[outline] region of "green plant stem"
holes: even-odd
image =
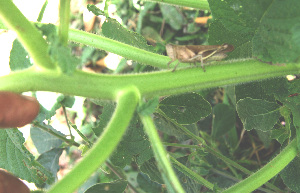
[[[48,46],[46,42],[43,38],[41,34],[32,23],[27,20],[27,19],[13,3],[11,0],[5,1],[0,1],[0,19],[11,29],[15,31],[17,35],[19,40],[27,51],[34,61],[35,65],[42,69],[54,70],[58,70],[57,65],[52,62],[48,53]]]
[[[46,0],[42,7],[42,8],[37,19],[37,22],[41,22],[46,8],[48,4],[48,0]]]
[[[188,168],[184,165],[177,161],[174,157],[170,156],[170,160],[174,163],[176,168],[180,171],[186,175],[190,177],[199,183],[203,185],[211,190],[215,189],[214,188],[214,185],[208,181],[206,180],[201,176],[196,173],[190,169]]]
[[[242,181],[241,180],[231,176],[224,172],[222,172],[216,169],[212,168],[209,170],[216,174],[220,176],[222,176],[236,182]],[[267,193],[275,193],[275,192],[268,189],[267,189],[260,187],[257,189]],[[278,191],[276,192],[284,192],[280,190]]]
[[[67,46],[68,40],[69,25],[70,17],[70,0],[60,0],[60,8],[59,13],[60,19],[59,30],[58,34],[60,39],[60,41],[63,45]]]
[[[101,166],[113,151],[120,141],[132,117],[140,97],[138,90],[134,87],[127,87],[118,91],[117,98],[117,106],[113,115],[111,119],[106,128],[98,140],[93,147],[81,161],[67,175],[50,189],[49,193],[71,193],[79,187],[84,181],[88,179],[93,172],[100,166]]]
[[[202,10],[210,10],[209,5],[207,1],[208,0],[179,0],[181,1],[175,0],[146,0],[149,1],[160,3],[165,3],[173,5],[180,6],[189,7]]]
[[[246,193],[254,191],[256,189],[261,186],[272,178],[276,175],[283,169],[296,157],[298,153],[297,148],[297,141],[293,140],[290,144],[283,149],[277,156],[262,168],[244,180],[225,190],[224,193],[241,192]]]
[[[70,145],[75,145],[73,146],[79,147],[80,145],[80,144],[76,142],[72,139],[68,139],[64,136],[61,135],[46,127],[42,125],[36,121],[35,122],[34,120],[33,125],[36,127],[41,129],[63,141]]]
[[[169,160],[169,156],[163,146],[158,134],[152,118],[150,116],[146,116],[140,115],[141,120],[144,126],[145,131],[147,134],[149,138],[155,157],[156,160],[161,171],[161,174],[163,179],[167,186],[169,192],[184,193],[184,191],[173,169]]]
[[[241,171],[246,174],[250,175],[254,173],[251,171],[241,166],[240,165],[219,153],[207,145],[202,144],[202,148],[201,146],[191,145],[186,145],[171,143],[162,143],[167,146],[171,146],[187,148],[194,148],[202,150],[203,149],[223,161],[229,165],[230,165]],[[282,190],[281,190],[272,184],[268,182],[266,182],[265,185],[271,189],[272,189],[278,192],[282,192]],[[191,137],[196,140],[198,140],[194,137]]]
[[[79,130],[78,130],[76,125],[72,125],[72,127],[84,141],[88,144],[88,145],[90,149],[93,145],[93,143]]]
[[[51,91],[65,94],[104,99],[114,100],[117,91],[127,86],[135,85],[143,97],[148,98],[156,96],[162,96],[187,92],[232,84],[237,84],[291,74],[300,74],[300,64],[288,64],[285,66],[274,66],[253,60],[243,61],[232,62],[225,65],[215,66],[210,66],[205,73],[201,68],[190,68],[174,71],[176,72],[166,71],[138,74],[117,75],[99,74],[94,74],[80,71],[80,70],[75,71],[72,76],[51,71],[39,71],[34,68],[30,68],[22,71],[18,71],[5,76],[0,77],[0,90],[17,92],[34,91]]]

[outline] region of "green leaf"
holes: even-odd
[[[51,172],[52,175],[56,177],[57,173],[60,168],[59,163],[59,159],[63,151],[63,149],[59,148],[54,148],[50,150],[46,152],[45,152],[38,157],[37,160],[40,164],[44,166],[47,170]],[[44,187],[46,186],[41,186]]]
[[[132,31],[130,31],[123,27],[120,23],[113,19],[109,18],[103,23],[102,28],[102,34],[107,37],[126,44],[142,49],[153,52],[153,47],[148,45],[147,42],[143,36]]]
[[[181,141],[185,141],[186,140],[191,138],[185,134],[182,130],[172,123],[172,121],[167,118],[166,118],[159,114],[155,114],[154,120],[155,122],[156,128],[166,134],[171,136],[175,136],[177,140]],[[198,135],[198,129],[196,125],[197,124],[191,124],[189,125],[184,125],[184,127],[194,134],[197,135]]]
[[[97,16],[101,15],[105,16],[105,15],[104,11],[100,10],[99,8],[94,5],[90,4],[88,4],[87,7],[88,10],[92,12]]]
[[[154,112],[157,107],[159,103],[159,97],[155,97],[153,98],[148,101],[143,103],[138,106],[137,111],[140,114],[144,116],[150,115]]]
[[[111,118],[114,112],[116,105],[116,103],[112,101],[102,100],[96,100],[92,99],[91,101],[96,104],[102,106],[103,106],[102,113],[99,117],[99,119],[96,126],[93,129],[94,132],[96,136],[100,136],[100,135],[103,131],[107,124]]]
[[[295,157],[293,161],[288,164],[280,173],[280,175],[285,185],[286,185],[292,190],[296,192],[300,192],[300,159],[297,155],[297,157]]]
[[[213,42],[228,43],[236,42],[234,44],[236,48],[235,53],[241,52],[241,47],[243,47],[247,41],[252,44],[252,54],[253,56],[266,62],[279,63],[293,62],[299,58],[300,46],[297,44],[299,35],[298,27],[300,20],[300,13],[298,10],[300,3],[298,0],[292,0],[288,3],[278,0],[267,0],[263,1],[257,0],[252,1],[226,0],[208,0],[210,7],[215,20],[224,26],[227,32],[231,32],[235,35],[227,37],[221,34],[221,37],[217,37],[217,33],[210,34],[210,37]],[[239,39],[243,38],[243,41],[237,42],[234,40],[234,36]],[[291,41],[296,39],[297,41]]]
[[[137,177],[137,181],[140,188],[146,192],[149,193],[153,193],[162,192],[162,185],[157,183],[157,182],[152,181],[149,177],[149,176],[143,173],[138,173]]]
[[[269,93],[263,88],[265,88],[264,85],[267,86],[271,85],[269,84],[275,85],[270,82],[261,81],[259,82],[253,82],[235,86],[235,93],[236,101],[238,101],[241,99],[247,98],[247,97],[255,99],[263,99],[271,102],[275,101],[273,96]]]
[[[97,184],[91,187],[87,190],[86,189],[85,193],[100,193],[98,192],[105,193],[119,193],[124,192],[124,191],[127,186],[127,181],[114,181],[116,182],[109,183],[105,183]]]
[[[47,40],[49,43],[49,47],[48,51],[50,56],[53,61],[53,62],[57,63],[63,73],[70,75],[75,71],[77,66],[80,64],[80,60],[74,56],[72,55],[71,50],[70,48],[65,46],[61,44],[60,39],[57,33],[56,26],[52,24],[44,25],[45,24],[41,25],[37,24],[35,25],[42,31],[43,35],[47,36]]]
[[[32,64],[30,61],[30,60],[29,56],[27,52],[22,45],[18,40],[19,39],[15,39],[13,43],[13,45],[12,49],[10,53],[10,63],[9,61],[10,69],[13,71],[22,70],[27,68],[33,65]]]
[[[209,103],[200,95],[196,93],[187,93],[185,94],[173,96],[168,97],[161,101],[159,107],[166,115],[172,119],[174,119],[180,124],[190,124],[194,123],[198,121],[202,118],[208,116],[211,112],[211,107]]]
[[[272,131],[271,136],[271,138],[275,139],[281,144],[283,144],[285,140],[289,138],[291,134],[290,130],[287,128],[283,126],[281,128],[272,130],[271,133]]]
[[[54,182],[54,178],[52,174],[40,164],[34,160],[34,156],[29,152],[23,144],[25,141],[23,137],[21,132],[16,129],[1,129],[0,132],[0,167],[7,170],[20,178],[32,183],[41,184],[46,183],[50,184]]]
[[[161,174],[158,168],[155,158],[154,157],[144,162],[140,167],[141,171],[148,175],[152,181],[159,182],[157,183],[163,184],[164,182],[161,176]]]
[[[56,114],[56,110],[60,108],[63,104],[66,107],[72,107],[75,101],[75,98],[72,96],[66,96],[62,94],[58,94],[60,95],[53,93],[45,92],[46,93],[40,93],[44,95],[41,95],[42,98],[46,96],[47,100],[45,103],[45,100],[41,101],[40,102],[41,108],[40,106],[40,111],[36,119],[37,121],[41,122],[46,119],[47,120],[52,119],[50,118]],[[37,97],[39,100],[40,96],[39,93]]]
[[[218,104],[213,107],[213,113],[212,130],[212,134],[211,134],[213,138],[217,138],[225,134],[231,129],[234,127],[235,123],[235,110],[231,107],[229,105],[223,104]]]
[[[36,148],[40,154],[42,154],[54,148],[57,148],[61,146],[62,142],[62,140],[52,135],[51,134],[40,129],[32,126],[30,129],[30,136]],[[48,128],[48,129],[53,131],[63,136],[65,136],[64,135],[56,130],[50,125],[43,125],[43,126]]]
[[[246,99],[241,99],[237,104],[237,111],[240,118],[243,124],[245,129],[249,131],[249,130],[256,129],[263,131],[267,131],[272,129],[275,124],[280,116],[279,110],[279,106],[275,103],[274,103],[259,99],[245,98]]]
[[[174,6],[172,6],[164,4],[160,4],[160,8],[164,19],[173,29],[178,30],[182,29],[182,26],[187,23],[186,22],[181,12]]]
[[[130,165],[130,164],[134,159],[138,165],[142,164],[146,161],[153,157],[152,149],[150,147],[150,143],[147,136],[146,135],[143,130],[143,128],[139,121],[138,120],[136,115],[132,119],[130,124],[126,132],[121,141],[110,158],[113,164],[122,168],[126,165]]]

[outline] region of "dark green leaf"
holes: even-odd
[[[155,124],[158,130],[159,130],[166,134],[172,136],[174,136],[178,139],[176,140],[183,141],[191,138],[188,136],[181,130],[169,120],[166,118],[158,114],[154,114],[156,115],[154,118]],[[196,124],[192,124],[188,125],[184,125],[184,127],[194,134],[197,135],[198,135],[198,130]]]
[[[246,99],[241,99],[237,104],[237,111],[240,118],[246,130],[258,129],[259,130],[266,131],[271,130],[277,121],[280,116],[279,110],[279,106],[275,103],[274,103],[259,99],[245,98]]]
[[[298,27],[300,19],[300,13],[297,8],[300,4],[299,0],[293,0],[288,3],[280,0],[268,0],[262,1],[258,0],[252,1],[226,0],[227,1],[219,0],[209,0],[210,7],[216,21],[223,25],[227,32],[231,32],[235,36],[227,36],[221,35],[221,37],[217,37],[217,33],[210,34],[210,38],[215,42],[226,43],[230,43],[237,42],[234,44],[236,48],[235,52],[237,53],[241,51],[241,47],[248,41],[252,46],[252,54],[253,56],[266,62],[279,63],[293,62],[299,58],[300,46],[292,39],[298,39],[299,35],[299,31],[296,30]],[[243,37],[244,41],[239,42],[234,41],[234,37],[238,38]]]
[[[31,66],[32,66],[29,56],[27,52],[22,45],[18,40],[19,39],[15,39],[13,43],[13,46],[10,55],[10,63],[9,61],[10,68],[12,71],[21,70],[25,69]]]
[[[159,97],[155,97],[146,102],[141,104],[138,108],[137,111],[138,113],[144,116],[150,115],[154,112],[157,107],[159,103]]]
[[[130,124],[126,132],[121,141],[110,158],[113,164],[122,168],[130,164],[132,160],[135,160],[138,165],[140,165],[151,158],[153,155],[148,138],[144,132],[142,126],[139,122],[136,115],[132,119]]]
[[[104,11],[100,10],[99,8],[94,5],[90,4],[88,4],[87,7],[88,10],[92,12],[97,16],[101,15],[105,16],[105,15]]]
[[[109,183],[105,183],[97,184],[91,187],[87,190],[86,189],[85,193],[117,193],[125,192],[124,191],[127,186],[127,181],[117,181],[115,182]]]
[[[160,4],[160,8],[164,19],[173,29],[178,30],[182,29],[182,27],[186,22],[181,12],[174,6],[172,6],[164,4]]]
[[[132,31],[130,31],[123,27],[120,23],[113,19],[109,18],[108,18],[106,22],[102,25],[102,31],[103,35],[107,37],[126,44],[142,49],[153,52],[153,47],[148,45],[147,42],[143,36]]]
[[[213,115],[212,130],[212,134],[211,134],[213,138],[217,138],[225,134],[231,129],[234,127],[235,123],[235,110],[231,107],[229,105],[223,104],[218,104],[213,107]]]
[[[50,171],[55,177],[56,175],[56,174],[60,168],[59,164],[58,166],[59,161],[59,157],[60,157],[63,151],[63,149],[59,148],[54,148],[50,150],[41,154],[37,159],[37,161]]]
[[[23,137],[21,132],[16,129],[0,129],[0,143],[1,141],[0,148],[0,168],[5,169],[24,180],[38,184],[46,183],[50,184],[54,182],[54,178],[52,174],[40,164],[34,160],[34,156],[28,151],[24,145],[23,145],[25,141]]]
[[[38,162],[42,165],[49,171],[50,171],[52,175],[56,177],[57,173],[60,168],[59,163],[59,159],[63,151],[63,149],[59,148],[54,148],[40,155],[37,159]],[[42,186],[39,187],[45,188],[48,186],[44,185]]]
[[[62,140],[39,128],[35,127],[32,126],[30,130],[30,135],[33,142],[39,153],[42,154],[54,148],[57,148],[61,146],[62,142]],[[63,134],[55,130],[52,126],[48,125],[43,125],[43,126],[48,128],[48,129],[61,135],[64,136]],[[43,124],[42,122],[41,124]]]
[[[274,101],[274,97],[270,96],[268,92],[266,92],[263,86],[264,85],[269,85],[269,82],[262,81],[260,82],[253,82],[235,86],[235,89],[236,101],[238,101],[247,97],[255,99],[263,99],[272,102]]]
[[[155,158],[152,158],[148,160],[142,164],[140,168],[142,172],[146,173],[150,178],[151,180],[159,183],[162,184],[164,183],[161,176],[160,172],[157,166],[157,164],[155,160]]]
[[[157,183],[157,182],[152,181],[149,177],[149,176],[143,173],[138,173],[137,180],[139,187],[143,190],[148,193],[155,193],[162,192],[162,185]]]
[[[190,124],[194,123],[198,121],[202,118],[208,116],[211,112],[211,107],[209,103],[200,95],[195,93],[189,93],[185,94],[173,96],[168,97],[161,101],[159,107],[166,115],[172,119],[174,119],[180,124]]]
[[[285,127],[282,126],[282,127],[278,129],[272,130],[271,137],[271,138],[276,139],[279,143],[283,144],[284,141],[289,138],[291,134],[290,131],[291,130],[289,130]]]
[[[300,159],[297,155],[297,157],[295,157],[293,161],[288,164],[280,173],[280,175],[283,180],[285,185],[286,185],[292,190],[296,192],[300,192]]]
[[[94,103],[98,105],[103,106],[102,114],[99,117],[99,119],[96,126],[93,129],[94,132],[96,136],[100,136],[100,135],[107,124],[111,118],[115,109],[116,105],[116,103],[111,101],[101,100],[90,100]]]

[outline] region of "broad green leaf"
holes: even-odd
[[[154,114],[156,115],[154,118],[155,124],[157,129],[168,135],[173,136],[175,136],[177,140],[182,141],[184,141],[191,138],[185,134],[182,130],[175,125],[167,118],[166,118],[159,114]],[[184,127],[193,133],[193,134],[198,135],[198,130],[196,124],[192,124],[188,125],[184,125]]]
[[[297,157],[295,157],[293,161],[288,164],[280,173],[280,175],[285,185],[286,185],[292,190],[296,192],[300,192],[300,159],[297,155]]]
[[[88,4],[87,7],[88,10],[92,12],[97,16],[101,15],[105,16],[105,15],[104,11],[100,10],[99,8],[94,5],[90,4]]]
[[[9,61],[10,69],[13,71],[22,70],[27,68],[31,66],[32,66],[29,56],[27,52],[19,41],[18,39],[15,39],[13,43],[13,45],[12,49],[10,53],[10,63]]]
[[[271,138],[275,139],[281,144],[283,144],[285,140],[289,138],[291,134],[291,131],[285,127],[282,126],[281,128],[272,130],[271,132],[272,132],[271,134]]]
[[[135,33],[137,32],[130,31],[123,27],[120,23],[113,19],[109,18],[108,18],[104,24],[103,22],[102,29],[102,33],[104,36],[115,40],[132,46],[149,51],[153,52],[153,47],[148,45],[147,42],[144,37],[139,34]]]
[[[194,177],[190,175],[190,173],[182,168],[175,164],[173,164],[173,166],[180,181],[180,182],[184,182],[182,185],[186,193],[191,193],[198,192],[198,190],[200,190],[202,185],[198,182],[195,181]],[[189,161],[189,156],[184,156],[176,159],[178,161],[185,166],[193,170],[193,172],[198,173],[198,175],[201,169],[200,163],[198,166],[199,167],[191,168],[191,164]]]
[[[194,123],[198,121],[202,118],[208,116],[211,112],[211,107],[209,103],[200,95],[196,93],[187,93],[185,94],[173,96],[168,97],[161,101],[159,107],[169,118],[174,119],[180,124],[190,124]]]
[[[144,132],[143,128],[141,124],[138,120],[136,114],[132,119],[130,124],[126,132],[121,141],[111,156],[110,159],[114,165],[118,166],[122,168],[126,165],[130,165],[130,164],[134,159],[138,165],[140,165],[151,158],[153,155],[148,138]]]
[[[95,185],[91,187],[87,190],[86,189],[85,193],[118,193],[124,192],[124,191],[127,186],[127,181],[114,181],[116,182],[106,183],[100,183]]]
[[[154,112],[157,107],[159,103],[159,97],[155,97],[153,98],[148,101],[143,103],[137,108],[137,112],[142,115],[145,116],[150,115]]]
[[[155,159],[156,158],[152,158],[148,160],[143,163],[140,167],[141,171],[148,175],[152,181],[158,182],[158,183],[162,184],[165,182],[162,179],[161,175],[156,162]]]
[[[246,99],[241,99],[237,104],[237,111],[240,118],[243,124],[245,129],[249,131],[249,130],[256,129],[263,131],[267,131],[272,129],[275,124],[280,116],[279,110],[279,106],[278,104],[259,99],[245,98]]]
[[[182,26],[187,23],[186,22],[181,12],[174,6],[172,6],[164,4],[160,4],[160,8],[164,19],[173,29],[178,30],[182,29]]]
[[[235,123],[235,110],[231,107],[229,105],[223,104],[218,104],[213,107],[213,113],[212,111],[213,116],[212,129],[212,134],[211,134],[213,138],[217,138],[225,134],[231,129],[234,127]]]
[[[298,31],[300,19],[300,13],[298,10],[300,3],[298,0],[292,0],[287,3],[285,1],[277,0],[267,0],[263,1],[257,0],[251,1],[229,0],[209,0],[211,11],[219,25],[222,24],[226,31],[225,33],[231,32],[234,36],[227,37],[221,34],[221,37],[217,37],[217,33],[210,33],[211,42],[230,43],[234,43],[236,49],[234,52],[240,52],[242,47],[248,42],[252,45],[252,50],[251,52],[252,56],[266,62],[279,63],[293,62],[299,58],[300,48],[297,42],[299,42],[299,31]],[[234,41],[234,37],[239,39],[242,37],[244,41],[238,42]],[[215,26],[214,30],[218,28]]]
[[[104,129],[111,118],[115,109],[116,105],[116,103],[111,101],[101,100],[96,100],[92,99],[91,101],[96,104],[102,106],[103,106],[102,113],[99,117],[99,119],[96,126],[93,129],[94,132],[96,136],[100,136],[100,135]]]
[[[162,185],[158,183],[151,180],[148,175],[147,175],[143,173],[138,173],[137,177],[137,181],[140,188],[146,192],[149,193],[153,193],[162,192]]]
[[[40,155],[37,159],[38,162],[42,165],[49,171],[50,171],[52,175],[56,178],[57,173],[60,168],[59,163],[59,159],[63,151],[63,149],[59,148],[54,148]],[[43,188],[47,187],[48,186],[44,185]]]
[[[284,100],[289,94],[289,87],[288,89],[289,84],[288,80],[284,77],[280,77],[280,78],[269,79],[261,82],[261,86],[264,90],[264,91],[270,95],[274,94],[273,95],[276,97],[277,101],[278,99],[283,102],[284,102]]]
[[[265,90],[263,86],[264,85],[269,85],[269,83],[265,83],[265,81],[260,81],[262,82],[253,82],[235,86],[235,89],[236,101],[238,101],[247,97],[255,99],[263,99],[272,102],[274,101],[274,97],[267,92]]]
[[[42,154],[54,148],[57,148],[61,146],[62,142],[62,140],[41,129],[37,127],[32,126],[30,130],[30,135],[33,142],[36,148],[40,154]],[[64,136],[64,135],[56,130],[50,125],[46,125],[42,123],[44,127],[45,127],[52,131]]]
[[[41,184],[45,183],[50,184],[54,182],[54,177],[49,171],[36,161],[34,160],[34,156],[29,152],[23,144],[25,141],[23,137],[21,132],[16,129],[0,129],[0,143],[1,141],[0,148],[0,167],[7,170],[20,178],[25,180],[29,182],[32,182],[36,184]]]

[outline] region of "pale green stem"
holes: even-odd
[[[167,185],[168,191],[170,192],[183,193],[185,192],[182,187],[171,165],[169,158],[169,156],[164,148],[160,139],[153,121],[151,117],[150,116],[146,116],[140,115],[141,120],[144,126],[145,131],[147,134],[149,138],[153,152],[154,152],[155,158],[161,171],[161,173],[162,177]]]
[[[69,25],[70,19],[70,0],[60,0],[60,9],[59,14],[60,18],[59,31],[58,35],[59,34],[60,41],[63,45],[67,46],[68,40]]]
[[[49,191],[49,193],[72,193],[83,183],[103,164],[119,143],[129,124],[135,110],[137,104],[140,99],[139,91],[134,87],[129,87],[123,89],[118,92],[117,97],[117,106],[113,115],[110,121],[104,131],[95,144],[92,149],[90,149],[86,156],[61,180],[56,183]]]

